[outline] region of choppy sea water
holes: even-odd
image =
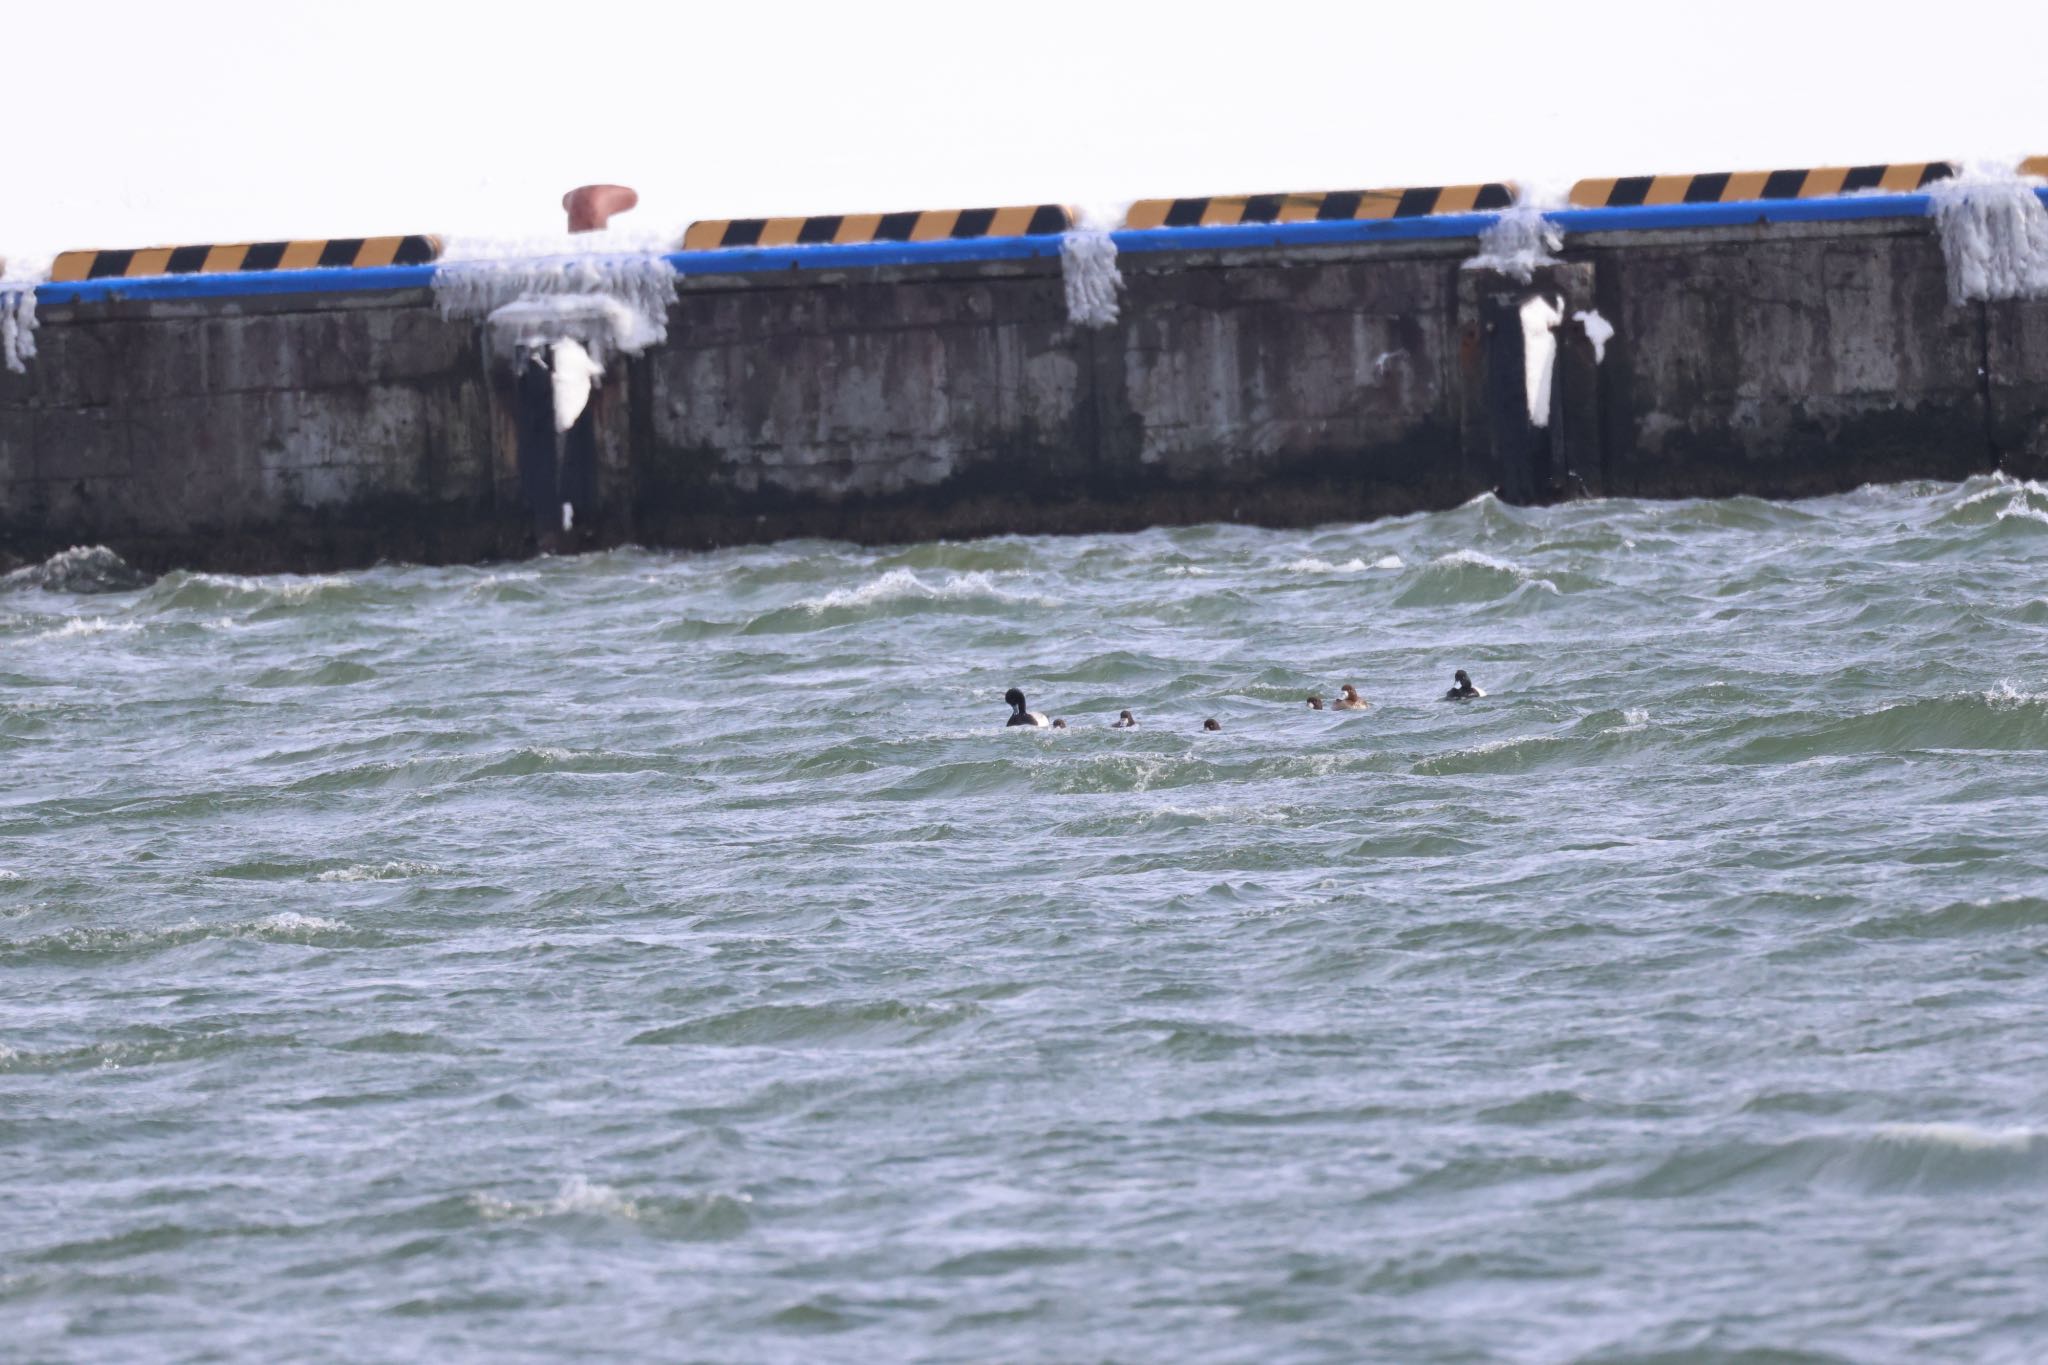
[[[1225,527],[868,550],[815,542],[691,556],[632,551],[518,565],[247,579],[176,573],[141,589],[80,595],[16,574],[0,593],[0,1353],[22,1359],[1383,1360],[2033,1360],[2048,1340],[2048,491],[1984,480],[1884,488],[1804,504],[1599,502],[1528,511],[1485,499],[1448,513],[1297,533]],[[1069,730],[1005,731],[1002,691],[1015,684]],[[1363,714],[1309,713],[1301,698],[1354,681],[1375,705]],[[1459,666],[1493,694],[1470,705],[1438,700]]]

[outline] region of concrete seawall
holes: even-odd
[[[2048,464],[2048,302],[1952,303],[1940,240],[1920,195],[1830,201],[1561,211],[1565,245],[1530,281],[1465,267],[1488,214],[1397,224],[1307,224],[1120,232],[1121,319],[1099,330],[1068,322],[1057,241],[685,253],[665,344],[614,363],[556,460],[523,434],[521,385],[490,354],[478,323],[440,315],[428,267],[316,272],[264,283],[108,280],[43,289],[38,355],[23,374],[0,371],[0,556],[26,562],[78,543],[104,543],[146,568],[317,569],[386,560],[461,561],[623,543],[700,547],[807,534],[867,541],[1124,528],[1215,519],[1302,525],[1451,506],[1489,488],[1520,502],[1584,495],[1807,495],[1905,477],[1955,478],[2000,467],[2030,478]],[[1581,325],[1560,326],[1547,428],[1528,422],[1515,309],[1534,293],[1613,325],[1602,359]],[[573,487],[574,525],[562,531],[556,508]]]

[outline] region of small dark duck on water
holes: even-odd
[[[1485,693],[1473,684],[1466,670],[1459,669],[1454,672],[1454,685],[1445,694],[1445,700],[1467,700],[1484,697]]]
[[[1136,728],[1138,724],[1131,710],[1125,709],[1120,712],[1118,720],[1114,722],[1111,728]]]

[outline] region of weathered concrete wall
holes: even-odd
[[[644,538],[683,545],[798,534],[874,539],[1124,527],[1215,518],[1300,523],[1452,505],[1492,485],[1491,472],[1463,460],[1459,441],[1457,247],[1422,255],[1379,252],[1203,260],[1127,258],[1124,322],[1101,332],[1068,324],[1059,272],[1046,264],[984,268],[969,277],[894,272],[893,278],[844,282],[750,277],[693,281],[671,316],[670,343],[633,369],[634,402],[645,406],[648,442],[637,454],[636,528]]]
[[[2009,301],[1985,305],[1982,318],[1986,400],[1989,408],[1989,442],[2002,466],[2020,478],[2048,478],[2048,301]]]
[[[634,402],[645,411],[646,445],[637,452],[636,526],[641,534],[667,543],[698,544],[791,534],[897,539],[1009,528],[1068,481],[1088,477],[1092,445],[1085,352],[1069,332],[1058,273],[1010,267],[952,276],[893,272],[894,278],[820,282],[741,277],[693,283],[670,314],[670,342],[633,368]]]
[[[318,302],[252,299],[228,309],[188,303],[78,305],[44,310],[38,356],[22,376],[0,371],[0,550],[33,559],[77,543],[107,543],[138,564],[253,569],[308,568],[386,558],[464,559],[496,553],[490,413],[473,331],[444,325],[423,292],[410,297],[350,296]]]
[[[1580,235],[1531,285],[1459,268],[1474,246],[1462,239],[1126,252],[1123,320],[1098,332],[1069,325],[1057,266],[1038,259],[689,278],[671,315],[669,344],[615,368],[565,445],[530,430],[522,456],[518,385],[472,324],[441,319],[427,291],[173,302],[91,301],[44,308],[40,353],[23,376],[0,373],[0,555],[29,560],[75,543],[105,543],[146,567],[311,568],[393,558],[452,561],[626,542],[699,546],[805,534],[872,540],[1115,528],[1216,518],[1300,525],[1452,505],[1488,488],[1524,501],[1576,495],[1812,494],[1881,479],[2048,467],[2048,303],[1952,307],[1931,223],[1907,218]],[[1601,364],[1577,326],[1562,329],[1549,428],[1532,427],[1522,407],[1518,305],[1531,289],[1603,314],[1617,329]],[[560,528],[560,501],[576,502],[573,531]]]
[[[1859,223],[1785,224],[1702,233],[1629,233],[1575,242],[1575,251],[1595,264],[1597,307],[1618,329],[1602,374],[1606,427],[1602,487],[1612,495],[1796,496],[1909,477],[1959,478],[1995,466],[1982,381],[1981,308],[1950,306],[1942,255],[1930,222],[1907,219]]]

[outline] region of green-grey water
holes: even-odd
[[[1225,527],[868,550],[817,542],[689,556],[633,551],[516,565],[243,579],[176,572],[148,586],[85,594],[60,563],[8,578],[0,609],[0,1355],[26,1360],[415,1359],[1554,1361],[2034,1360],[2048,1339],[2048,849],[2048,492],[1994,480],[1883,488],[1802,504],[1594,502],[1533,511],[1484,500],[1441,514],[1297,533]],[[1005,731],[1002,691],[1015,684],[1068,730]],[[1364,714],[1309,713],[1301,699],[1354,681],[1375,705]],[[1458,666],[1492,694],[1468,705],[1439,700]]]

